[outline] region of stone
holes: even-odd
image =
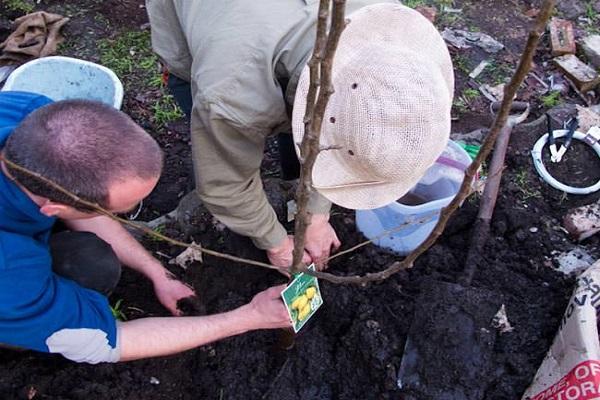
[[[562,70],[568,78],[572,80],[575,85],[581,92],[586,93],[591,90],[593,90],[600,82],[600,75],[592,68],[583,62],[573,54],[568,54],[566,55],[557,57],[552,60],[558,68]]]
[[[600,200],[597,202],[570,210],[563,219],[563,226],[576,241],[581,241],[591,236],[600,231]]]
[[[551,43],[552,53],[553,56],[559,56],[567,54],[576,54],[576,45],[572,22],[567,20],[556,18],[552,18],[548,25],[549,27]]]
[[[558,265],[556,269],[566,275],[576,275],[584,271],[594,263],[594,259],[585,248],[578,246],[569,251],[558,254],[554,259]]]
[[[600,68],[600,35],[592,35],[585,38],[581,41],[581,47],[584,53],[588,59],[595,67]]]
[[[552,129],[562,129],[564,122],[575,115],[577,111],[576,104],[564,103],[550,109],[547,113],[550,117],[552,122]]]

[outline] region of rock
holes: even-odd
[[[581,47],[583,51],[588,59],[595,67],[600,68],[600,35],[592,35],[585,38],[581,41]]]
[[[577,274],[584,271],[595,262],[594,258],[589,254],[585,248],[581,247],[576,247],[568,252],[560,253],[555,259],[558,264],[557,270],[566,275]]]
[[[485,137],[490,130],[486,128],[481,128],[468,133],[451,133],[451,139],[455,141],[460,141],[465,143],[470,144],[480,145]]]
[[[600,200],[595,203],[573,209],[569,211],[563,220],[563,225],[565,228],[574,239],[580,241],[589,237],[600,231]]]
[[[552,53],[553,56],[559,56],[567,54],[575,54],[576,50],[576,45],[572,22],[567,20],[556,18],[552,18],[548,25],[550,34]]]
[[[594,89],[600,82],[600,77],[596,71],[580,60],[574,54],[569,54],[563,56],[557,57],[553,59],[554,63],[570,78],[578,89],[584,93]]]
[[[578,130],[581,132],[586,133],[594,126],[600,127],[600,115],[597,111],[596,113],[592,107],[588,108],[577,105],[576,108],[577,108],[579,125]]]
[[[575,115],[576,111],[576,104],[565,103],[554,107],[547,112],[550,117],[552,121],[552,129],[562,129],[564,121],[568,120],[570,118]]]
[[[442,33],[442,36],[446,42],[459,49],[465,49],[473,46],[477,46],[489,53],[496,53],[503,49],[504,45],[485,33],[479,32],[471,32],[462,30],[446,28]]]

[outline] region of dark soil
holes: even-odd
[[[427,298],[417,301],[428,281],[455,282],[463,269],[472,226],[477,212],[478,199],[472,196],[451,220],[441,240],[417,261],[413,269],[401,272],[384,282],[363,287],[334,285],[321,281],[325,304],[297,337],[294,348],[287,351],[279,347],[279,331],[252,332],[175,356],[113,365],[78,365],[56,356],[30,352],[0,351],[0,398],[5,399],[349,399],[403,399],[411,395],[398,389],[397,378],[409,332],[423,344],[431,362],[424,366],[428,377],[439,377],[439,382],[456,384],[455,390],[470,394],[466,399],[519,399],[533,377],[553,339],[574,283],[553,269],[552,253],[574,247],[558,222],[569,208],[595,201],[598,196],[567,196],[541,182],[533,167],[529,150],[546,127],[514,129],[490,235],[472,285],[477,290],[498,293],[514,331],[498,334],[488,321],[490,334],[496,338],[482,348],[489,356],[475,363],[449,366],[434,357],[437,350],[453,340],[460,345],[461,335],[448,329],[448,316],[443,313],[441,298],[427,305]],[[153,99],[132,82],[123,108],[158,139],[166,154],[165,174],[156,190],[146,202],[142,219],[150,219],[174,208],[181,197],[193,187],[188,128],[182,121],[159,128],[147,113]],[[66,33],[72,43],[64,52],[96,61],[95,43],[99,38],[113,37],[120,32],[145,28],[143,0],[113,1],[75,0],[71,2],[43,1],[38,7],[72,16]],[[186,270],[169,266],[179,277],[194,286],[200,297],[203,311],[210,314],[229,310],[248,302],[258,291],[285,280],[278,273],[206,256],[204,264],[195,264]],[[497,56],[497,64],[514,68],[530,20],[522,14],[540,1],[455,1],[453,6],[464,9],[458,20],[440,19],[440,26],[475,27],[494,36],[508,47]],[[265,261],[265,254],[253,248],[249,240],[233,234],[200,209],[184,227],[170,223],[163,233],[187,241],[194,239],[205,247]],[[127,271],[110,302],[121,300],[128,319],[167,314],[154,297],[151,285],[139,276]],[[359,274],[383,269],[399,257],[369,244],[348,256],[335,259],[329,269],[336,274]],[[277,146],[270,140],[263,166],[270,198],[280,213],[289,194],[278,178]],[[466,111],[455,110],[454,132],[466,132],[490,126],[486,100],[475,99]],[[352,211],[334,208],[332,222],[346,248],[365,240],[356,230]],[[575,143],[565,158],[565,170],[585,161],[587,176],[598,178],[600,171],[596,158],[589,158]],[[182,250],[148,239],[144,244],[165,262]],[[536,86],[525,86],[522,92],[535,104],[531,121],[543,113]],[[471,70],[487,55],[473,49],[452,54],[466,60]],[[544,42],[535,65],[540,75],[552,72],[543,62],[549,58]],[[472,85],[463,69],[457,68],[457,95]],[[492,83],[501,68],[481,76],[481,82]],[[598,238],[592,237],[585,245],[597,256]],[[414,323],[428,318],[427,332],[421,332]],[[422,394],[417,399],[435,398]]]

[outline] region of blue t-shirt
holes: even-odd
[[[60,353],[72,360],[92,363],[118,360],[116,324],[106,297],[95,291],[84,288],[74,282],[53,273],[48,241],[55,219],[42,214],[36,204],[10,179],[0,169],[0,343],[46,352]],[[52,102],[48,97],[22,92],[0,92],[0,148],[4,147],[6,141],[14,129],[29,113]]]

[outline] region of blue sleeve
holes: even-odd
[[[45,96],[28,92],[8,91],[0,91],[0,147],[4,147],[4,143],[14,128],[29,114],[37,109],[53,102],[52,100]]]
[[[117,362],[120,356],[120,351],[117,345],[117,330],[116,323],[106,297],[95,291],[83,288],[74,282],[54,274],[51,270],[49,257],[45,261],[42,256],[37,260],[30,257],[27,261],[27,265],[19,265],[3,270],[0,276],[0,343],[46,352],[59,353],[69,359],[79,362],[97,363],[102,362]]]

